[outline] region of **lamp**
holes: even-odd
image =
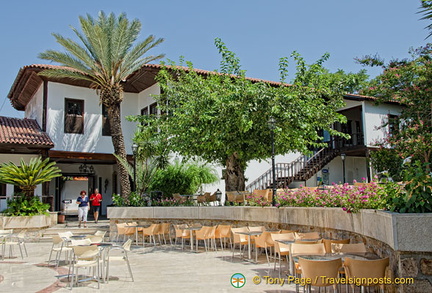
[[[91,165],[87,165],[85,161],[84,163],[79,166],[79,169],[80,173],[94,174],[95,172],[94,167]]]
[[[136,157],[138,146],[136,143],[133,143],[132,147],[133,157],[133,173],[134,177],[133,184],[133,192],[136,192]]]
[[[215,193],[217,200],[218,202],[219,200],[219,204],[221,202],[222,194],[222,193],[218,188],[217,191]]]
[[[346,183],[345,170],[345,163],[346,155],[347,154],[343,153],[339,156],[341,156],[341,158],[343,165],[343,183]]]
[[[276,202],[276,181],[275,162],[275,145],[274,132],[276,125],[276,121],[272,115],[268,121],[268,124],[271,131],[272,152],[272,180],[273,178],[272,187],[272,195],[273,193],[272,200],[272,206],[275,206]]]

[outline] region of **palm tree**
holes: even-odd
[[[37,185],[42,183],[51,181],[54,178],[61,176],[61,170],[55,166],[56,162],[49,162],[49,158],[43,160],[39,157],[30,159],[27,165],[22,158],[19,166],[12,162],[8,163],[3,163],[0,167],[0,182],[4,184],[11,184],[20,187],[25,195],[31,197],[34,195],[34,191]]]
[[[419,9],[418,13],[423,14],[423,17],[420,19],[423,20],[432,20],[432,1],[428,0],[421,0],[421,5]],[[432,24],[430,24],[424,28],[429,29],[427,30],[432,31],[432,25]],[[426,37],[426,39],[430,37],[432,34],[432,32]]]
[[[130,22],[123,13],[116,17],[112,12],[108,17],[104,12],[100,12],[97,20],[88,15],[79,17],[82,33],[72,27],[72,29],[82,43],[82,45],[70,39],[54,33],[53,35],[58,43],[67,51],[65,53],[53,50],[48,50],[38,55],[40,58],[56,62],[68,68],[51,69],[42,71],[42,75],[55,78],[67,78],[90,81],[99,94],[100,101],[107,109],[112,140],[115,154],[126,161],[126,153],[123,134],[121,126],[120,106],[123,98],[123,88],[122,83],[132,73],[139,69],[144,64],[163,57],[165,55],[149,56],[144,56],[149,50],[161,43],[163,39],[157,39],[152,35],[148,36],[144,41],[134,44],[141,29],[141,22],[136,19]],[[130,192],[130,185],[127,171],[117,159],[117,164],[120,176],[122,196],[128,196]]]

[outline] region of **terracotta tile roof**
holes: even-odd
[[[0,116],[0,144],[10,144],[27,145],[38,146],[46,148],[50,148],[54,147],[54,144],[46,132],[42,132],[36,120],[32,119],[23,119]]]
[[[282,83],[280,82],[271,81],[262,79],[246,77],[246,79],[250,80],[254,82],[262,82],[267,83],[273,85],[282,85]],[[212,74],[218,74],[223,75],[223,73],[220,73],[215,71],[211,71],[200,69],[194,68],[195,71],[200,74],[207,74],[205,75]],[[149,68],[160,69],[164,66],[160,64],[146,64],[141,68]],[[181,66],[176,66],[177,68],[181,68],[185,70],[189,70],[189,67]],[[171,68],[173,66],[166,66],[167,68]],[[132,76],[136,73],[133,73],[129,76]],[[235,75],[231,75],[232,77],[236,77]]]
[[[74,69],[63,66],[43,64],[33,64],[22,67],[18,73],[8,95],[13,107],[19,110],[23,110],[34,94],[41,85],[44,78],[39,76],[37,73],[46,69],[65,69],[74,71]],[[159,64],[146,64],[128,76],[123,84],[124,92],[129,92],[138,93],[156,83],[155,78],[158,71],[164,66]],[[60,82],[77,86],[90,87],[91,83],[88,81],[65,79],[66,78],[55,80],[50,78],[49,80]],[[365,96],[354,94],[348,94],[343,97],[348,99],[361,100],[376,100],[376,97]],[[255,82],[263,82],[273,86],[279,86],[283,83],[255,78],[245,77],[249,80]],[[218,74],[223,74],[218,72],[199,69],[193,69],[198,73],[203,75]],[[190,69],[187,67],[179,67],[188,70]]]

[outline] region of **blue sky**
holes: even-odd
[[[194,63],[195,67],[208,70],[219,69],[220,58],[213,43],[215,37],[221,37],[230,50],[234,51],[241,60],[242,68],[247,70],[247,76],[271,80],[279,80],[278,61],[280,57],[289,56],[292,51],[297,50],[310,64],[327,51],[331,54],[330,60],[324,65],[333,71],[340,69],[350,72],[358,72],[362,67],[354,62],[353,58],[377,53],[386,60],[407,57],[409,48],[426,44],[425,36],[429,33],[423,28],[430,23],[420,20],[420,15],[416,14],[421,1],[393,0],[311,0],[307,1],[281,0],[258,1],[254,0],[219,0],[215,1],[193,0],[125,0],[121,1],[103,0],[85,0],[63,1],[45,0],[41,1],[8,1],[2,4],[2,15],[0,19],[0,64],[2,68],[0,72],[0,116],[24,117],[24,113],[11,108],[7,95],[19,69],[26,65],[46,62],[37,58],[37,54],[47,49],[61,49],[55,42],[51,34],[55,32],[67,36],[74,37],[69,26],[79,27],[78,16],[88,13],[94,16],[100,11],[119,13],[124,12],[131,18],[137,18],[143,23],[142,38],[150,34],[164,38],[165,42],[151,52],[154,54],[165,53],[167,58],[177,61],[181,55]],[[378,74],[380,70],[367,70],[372,75]],[[290,72],[294,72],[293,65]]]

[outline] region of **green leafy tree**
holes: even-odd
[[[401,181],[402,179],[403,163],[403,159],[399,156],[397,151],[392,148],[388,148],[381,144],[379,145],[379,149],[370,153],[370,160],[373,167],[375,171],[382,174],[382,177],[389,177],[393,179],[391,180],[397,181]]]
[[[49,162],[49,158],[43,160],[39,157],[30,159],[28,165],[22,158],[19,166],[11,162],[2,164],[0,168],[0,182],[6,184],[11,184],[19,187],[27,197],[33,197],[36,186],[42,183],[51,181],[53,179],[61,176],[61,170],[55,166],[55,162]]]
[[[249,161],[269,158],[271,154],[271,133],[268,122],[271,116],[276,120],[275,131],[277,154],[284,154],[292,151],[307,152],[309,148],[322,146],[318,130],[327,130],[333,135],[341,134],[330,128],[334,122],[344,122],[346,118],[335,111],[343,105],[344,82],[329,73],[322,65],[329,55],[324,56],[312,65],[306,64],[301,56],[295,53],[293,56],[297,64],[297,72],[292,85],[274,83],[258,82],[245,77],[245,71],[241,70],[239,59],[224,44],[220,39],[216,39],[215,44],[222,56],[221,71],[203,74],[193,68],[193,64],[187,61],[187,67],[179,66],[172,62],[160,71],[157,78],[163,93],[155,98],[162,113],[167,115],[140,117],[149,125],[143,130],[166,139],[170,149],[186,157],[199,157],[208,162],[218,163],[225,167],[224,177],[226,190],[244,190],[245,184],[244,171]],[[282,58],[280,64],[282,79],[288,75],[287,66],[288,58]]]
[[[385,126],[391,124],[394,130],[383,142],[396,150],[402,159],[410,157],[412,161],[420,161],[424,167],[426,172],[430,172],[430,167],[432,152],[432,94],[431,90],[432,86],[432,44],[427,44],[426,46],[411,50],[411,59],[392,60],[386,64],[383,60],[376,56],[366,56],[357,60],[363,64],[373,66],[380,66],[384,69],[380,75],[373,79],[368,87],[362,91],[362,93],[378,97],[380,102],[397,102],[404,106],[397,121],[389,121]]]
[[[79,16],[81,32],[75,28],[71,28],[78,38],[81,44],[58,34],[53,34],[57,42],[64,48],[66,52],[61,52],[53,50],[48,50],[38,55],[40,58],[58,63],[66,67],[61,69],[45,70],[39,74],[55,78],[67,78],[90,81],[99,94],[100,102],[106,106],[114,151],[119,158],[126,160],[126,153],[123,134],[121,126],[121,117],[120,106],[123,99],[123,87],[122,83],[131,74],[140,68],[144,64],[162,58],[164,55],[150,56],[144,56],[148,51],[161,43],[164,39],[156,39],[151,34],[143,41],[137,42],[138,36],[141,30],[141,22],[136,19],[130,22],[123,13],[117,17],[112,13],[108,16],[101,12],[96,20],[90,14],[85,17]],[[126,168],[118,162],[122,195],[127,197],[130,192],[130,185]]]

